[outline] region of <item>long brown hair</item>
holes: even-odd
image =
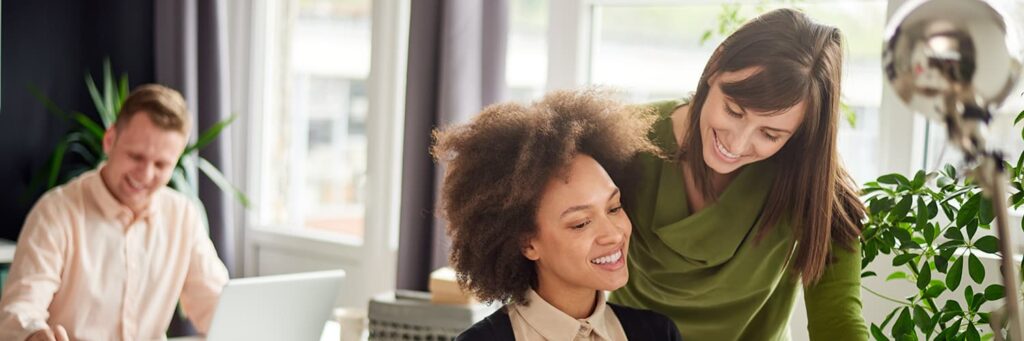
[[[716,199],[711,182],[711,171],[704,161],[701,147],[700,114],[710,89],[711,78],[716,74],[756,67],[760,70],[744,80],[721,84],[722,92],[742,107],[771,113],[790,108],[804,100],[806,109],[803,122],[788,142],[771,158],[764,161],[778,163],[779,169],[760,221],[759,236],[782,220],[789,221],[798,237],[796,256],[792,264],[801,275],[805,285],[811,285],[820,278],[831,253],[830,246],[833,241],[850,250],[857,241],[865,211],[857,195],[856,187],[841,163],[836,147],[838,124],[843,42],[841,34],[837,28],[816,23],[803,13],[788,9],[778,9],[752,19],[723,41],[707,63],[689,108],[689,131],[677,154],[678,160],[688,165],[698,187],[706,198]]]

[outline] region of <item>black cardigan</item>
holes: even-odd
[[[648,310],[637,309],[610,303],[606,304],[613,310],[629,340],[660,341],[660,340],[675,341],[682,340],[679,332],[674,323],[664,315]],[[478,322],[457,337],[455,341],[474,341],[478,340],[495,341],[514,340],[514,334],[509,317],[504,307],[486,318]]]

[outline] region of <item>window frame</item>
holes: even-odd
[[[343,268],[348,271],[345,289],[337,304],[365,308],[373,294],[394,290],[396,273],[404,127],[405,86],[410,12],[410,0],[373,0],[371,13],[371,62],[367,85],[369,106],[367,116],[366,199],[362,240],[329,232],[309,230],[302,227],[260,224],[258,208],[242,213],[241,232],[244,276],[257,276],[287,272],[315,270],[325,267]],[[232,68],[248,74],[234,79],[244,84],[236,95],[237,103],[247,109],[245,124],[233,151],[240,156],[238,176],[242,179],[243,189],[258,202],[262,195],[260,186],[262,170],[274,164],[263,158],[263,147],[270,131],[265,128],[264,113],[278,107],[280,96],[272,85],[281,74],[270,69],[280,66],[282,25],[284,0],[251,2],[230,13],[245,43],[231,46],[237,63],[243,64]],[[265,254],[282,254],[298,263],[281,266],[282,261],[269,260]]]

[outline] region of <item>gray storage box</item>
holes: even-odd
[[[434,304],[430,303],[430,293],[400,290],[393,294],[386,294],[375,297],[371,300],[368,310],[370,340],[412,340],[427,341],[452,340],[463,331],[494,312],[500,306],[496,303],[490,306],[481,304],[467,305],[454,305]]]

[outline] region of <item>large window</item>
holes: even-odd
[[[345,269],[347,280],[336,304],[364,308],[371,296],[394,289],[400,195],[405,83],[410,11],[410,0],[271,0],[250,2],[251,10],[229,13],[241,22],[251,17],[249,47],[239,43],[235,50],[249,55],[240,62],[249,64],[245,100],[249,105],[245,144],[239,147],[246,153],[244,171],[254,207],[246,212],[244,233],[245,276],[266,275],[333,269]]]
[[[507,44],[506,69],[506,76],[507,94],[510,100],[527,101],[540,97],[543,93],[547,74],[547,57],[548,49],[546,37],[548,33],[548,0],[512,0],[509,4],[509,32]]]
[[[361,244],[364,230],[364,213],[366,200],[367,134],[366,124],[368,111],[367,80],[370,70],[372,1],[368,0],[294,0],[280,2],[281,15],[277,27],[279,42],[271,52],[281,57],[268,70],[277,81],[266,84],[276,106],[264,112],[262,160],[264,165],[260,173],[257,224],[320,234],[333,234]]]

